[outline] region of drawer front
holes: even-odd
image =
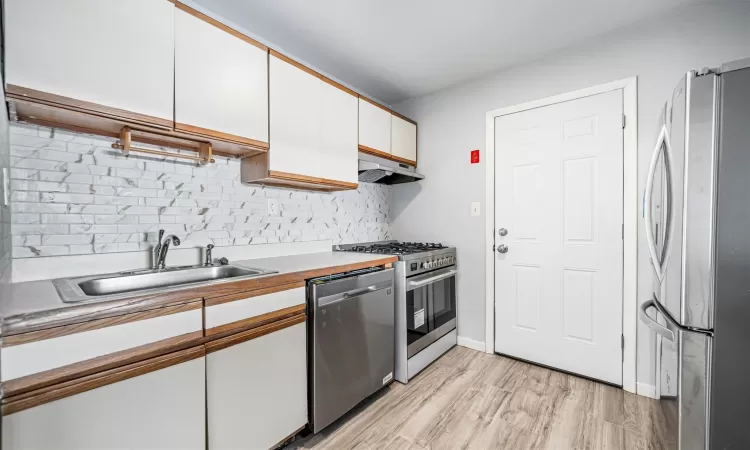
[[[71,379],[101,370],[136,361],[185,346],[202,338],[202,301],[195,301],[190,303],[120,316],[5,337],[3,339],[1,375],[6,396],[62,381]]]
[[[283,290],[262,295],[253,295],[249,292],[247,297],[211,305],[209,300],[205,309],[205,326],[207,336],[218,332],[227,331],[231,324],[235,324],[238,329],[252,324],[247,322],[250,319],[262,317],[277,312],[283,312],[291,309],[295,312],[303,311],[306,304],[306,291],[303,283],[295,283],[291,285],[282,286]]]
[[[123,367],[87,378],[79,382],[69,383],[24,395],[22,399],[3,405],[2,436],[2,448],[11,450],[34,449],[48,449],[63,450],[128,448],[135,450],[158,449],[205,449],[205,380],[205,354],[201,346]]]

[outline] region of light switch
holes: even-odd
[[[471,216],[480,216],[480,202],[472,202],[471,205]]]

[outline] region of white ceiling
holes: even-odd
[[[423,95],[511,66],[529,61],[556,50],[643,19],[662,14],[667,10],[695,0],[364,0],[192,0],[207,9],[244,28],[278,49],[296,57],[362,92],[388,104]]]

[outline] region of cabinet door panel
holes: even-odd
[[[17,412],[3,417],[2,449],[9,450],[46,449],[64,450],[129,449],[135,450],[158,449],[205,449],[205,356],[141,375]]]
[[[405,159],[415,163],[417,158],[417,126],[414,124],[392,114],[392,127],[391,131],[392,135],[392,141],[391,152],[393,156]]]
[[[359,101],[359,144],[380,151],[391,154],[391,113],[368,102],[360,98]]]
[[[269,62],[270,141],[270,170],[318,177],[322,166],[317,156],[320,151],[318,139],[318,111],[321,92],[319,88],[320,80],[314,76],[272,55]]]
[[[224,450],[240,448],[265,449],[270,448],[295,432],[307,423],[306,324],[302,323],[214,352],[207,355],[207,396],[209,449],[214,450]]]
[[[6,83],[167,120],[173,120],[174,32],[174,5],[167,1],[141,0],[5,0],[6,48]]]
[[[320,177],[333,180],[358,183],[358,98],[325,82],[320,81],[321,111],[319,115],[321,122],[319,128],[320,154]]]
[[[268,52],[182,10],[175,11],[175,122],[264,142],[268,142]]]

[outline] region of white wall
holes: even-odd
[[[392,232],[397,239],[447,242],[457,247],[460,272],[458,280],[458,332],[460,337],[477,341],[485,340],[485,277],[484,252],[493,241],[485,239],[484,203],[481,217],[470,217],[470,202],[485,202],[485,164],[469,165],[469,150],[485,148],[485,113],[490,110],[521,103],[633,76],[638,76],[639,195],[643,188],[655,134],[658,113],[683,73],[694,68],[717,66],[724,62],[750,56],[750,2],[718,1],[708,5],[692,5],[675,10],[666,15],[603,35],[528,64],[437,93],[398,104],[393,108],[418,121],[419,169],[427,178],[421,182],[396,186],[393,191]],[[637,382],[654,385],[653,338],[649,330],[639,325]],[[642,222],[639,226],[639,301],[649,295],[651,282]]]

